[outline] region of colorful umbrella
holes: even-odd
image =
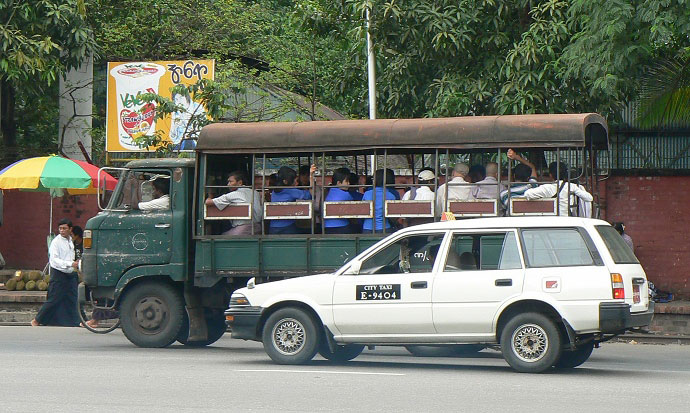
[[[18,161],[8,166],[0,171],[0,189],[17,189],[41,191],[51,191],[51,194],[59,194],[61,189],[67,189],[70,194],[96,193],[99,182],[99,168],[86,162],[53,155],[49,156],[30,158]],[[106,172],[100,172],[101,186],[105,180],[105,190],[113,190],[117,184],[117,180]],[[52,200],[51,202],[51,228],[52,232]]]
[[[30,158],[18,161],[8,166],[0,171],[0,189],[21,189],[48,190],[56,188],[71,189],[95,189],[98,184],[98,167],[83,161],[74,160],[54,155],[50,156]],[[117,179],[102,171],[100,179],[105,180],[106,190],[113,190],[117,183]]]

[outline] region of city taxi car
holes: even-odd
[[[234,338],[262,341],[266,352],[276,362],[282,364],[305,364],[318,353],[330,360],[343,361],[356,358],[367,345],[443,346],[479,350],[487,346],[499,346],[507,363],[518,372],[541,372],[553,368],[573,368],[585,362],[598,344],[628,330],[648,325],[653,315],[653,302],[649,300],[646,275],[634,254],[613,227],[604,221],[586,218],[540,217],[479,218],[419,225],[393,233],[355,257],[334,273],[301,277],[255,285],[252,281],[233,294],[226,317]]]

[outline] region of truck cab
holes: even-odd
[[[144,347],[165,347],[176,341],[190,345],[205,345],[216,341],[225,331],[223,311],[227,306],[228,294],[225,290],[225,280],[218,280],[212,285],[201,288],[194,286],[194,243],[191,236],[191,224],[195,171],[194,159],[150,159],[133,161],[119,169],[120,181],[103,211],[87,222],[85,232],[85,248],[82,264],[87,299],[92,301],[96,307],[118,308],[124,334],[135,344]],[[158,192],[158,201],[152,203],[156,188],[161,182],[165,184]]]

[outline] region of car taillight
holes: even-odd
[[[83,240],[82,238],[83,248],[85,248],[90,249],[92,245],[92,234],[91,230],[84,230],[83,233]]]
[[[617,273],[611,273],[611,278],[613,298],[616,299],[625,299],[625,294],[624,289],[623,278],[621,274]]]

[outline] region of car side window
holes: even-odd
[[[433,268],[444,233],[436,233],[434,234],[417,234],[401,238],[372,255],[363,262],[359,272],[361,274],[390,274],[431,272]]]
[[[492,270],[521,269],[522,265],[516,238],[514,232],[502,232],[498,233],[470,233],[454,234],[444,266],[444,271],[448,272],[461,271]]]
[[[522,231],[522,236],[528,261],[531,267],[574,266],[584,266],[595,265],[592,256],[581,234],[574,228],[561,228],[557,229],[527,229]]]

